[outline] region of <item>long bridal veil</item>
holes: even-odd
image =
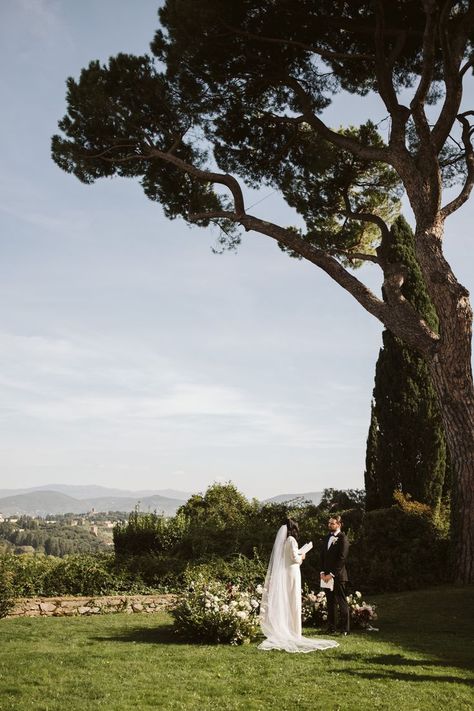
[[[287,538],[287,526],[283,524],[277,532],[266,575],[260,611],[260,623],[261,629],[266,638],[257,648],[264,650],[283,650],[289,652],[308,652],[326,649],[339,646],[337,642],[330,640],[311,638],[307,638],[296,632],[292,623],[292,609],[294,618],[295,605],[299,608],[298,602],[295,598],[295,591],[292,587],[290,574],[285,559],[285,546]],[[299,585],[296,593],[300,594]]]

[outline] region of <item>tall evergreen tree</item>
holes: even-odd
[[[426,362],[420,355],[386,329],[382,335],[383,343],[376,366],[371,419],[367,443],[365,482],[368,510],[393,505],[393,490],[399,490],[410,495],[416,500],[436,507],[446,493],[446,444],[435,391]],[[434,331],[438,331],[438,318],[426,292],[414,250],[414,237],[410,227],[401,215],[391,228],[392,239],[382,256],[388,263],[404,265],[405,279],[402,289],[403,296],[422,314],[426,322]]]

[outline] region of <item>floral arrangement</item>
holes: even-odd
[[[259,609],[262,591],[261,585],[252,590],[244,590],[233,584],[207,580],[203,577],[198,577],[176,600],[170,611],[174,619],[175,631],[190,641],[198,641],[212,643],[228,643],[236,645],[248,643],[259,634]]]
[[[362,600],[362,596],[359,591],[355,591],[353,594],[348,596],[347,599],[349,606],[352,624],[363,629],[371,629],[371,622],[377,620],[376,605],[371,605]]]
[[[319,627],[323,625],[327,620],[327,611],[326,596],[324,592],[303,591],[302,600],[302,620],[304,625]],[[354,591],[356,592],[346,597],[349,607],[352,626],[370,630],[372,621],[377,620],[376,605],[371,605],[362,600],[362,594],[358,591]]]
[[[303,625],[319,627],[325,623],[327,619],[327,615],[326,596],[324,592],[315,593],[311,591],[304,590],[302,596],[302,621]]]

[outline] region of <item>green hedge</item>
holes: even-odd
[[[425,507],[413,505],[404,509],[397,505],[390,508],[371,511],[366,514],[356,540],[351,547],[348,566],[353,587],[367,593],[373,593],[421,588],[447,582],[449,578],[450,558],[449,540]]]
[[[135,575],[130,571],[118,566],[113,554],[102,554],[98,555],[80,554],[59,558],[37,555],[18,555],[7,553],[2,556],[0,566],[8,574],[12,590],[16,597],[53,596],[73,595],[80,596],[110,594],[155,592],[144,583],[139,575]]]
[[[13,585],[13,577],[12,572],[5,563],[3,557],[0,560],[0,618],[4,617],[9,613],[13,606],[15,593]]]

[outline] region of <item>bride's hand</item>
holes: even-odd
[[[305,558],[305,553],[303,553],[301,555],[303,561]]]

